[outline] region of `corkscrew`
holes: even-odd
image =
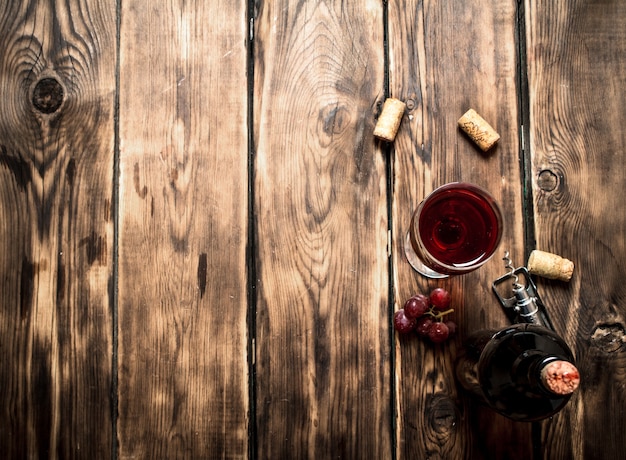
[[[528,323],[540,325],[552,330],[555,330],[548,316],[544,305],[526,267],[514,268],[508,251],[506,251],[503,259],[507,273],[493,282],[492,289],[509,320],[513,323]],[[502,293],[501,285],[508,281],[512,281],[511,287],[512,297],[505,297]],[[524,277],[524,283],[520,282],[520,277]]]

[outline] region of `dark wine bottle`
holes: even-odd
[[[536,421],[552,416],[564,407],[578,386],[580,379],[579,373],[574,364],[574,356],[564,341],[554,332],[542,326],[522,323],[506,327],[498,331],[479,331],[468,338],[464,353],[457,364],[457,377],[462,386],[500,414],[517,421]]]

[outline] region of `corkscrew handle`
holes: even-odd
[[[524,266],[511,271],[494,281],[492,285],[492,289],[509,320],[513,323],[527,323],[541,325],[553,331],[555,330],[546,312],[545,306],[541,300],[536,287],[532,280],[528,271]],[[504,297],[501,293],[499,286],[508,281],[513,281],[512,297]],[[524,284],[519,283],[522,274],[525,281]]]

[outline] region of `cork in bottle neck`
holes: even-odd
[[[578,388],[580,381],[580,375],[578,369],[571,362],[562,360],[548,362],[541,370],[541,381],[546,388],[553,393],[560,395],[568,395],[572,393]]]

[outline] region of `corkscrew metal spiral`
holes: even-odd
[[[534,284],[526,267],[515,268],[511,260],[509,252],[505,251],[503,259],[507,273],[502,276],[493,282],[492,289],[502,307],[512,323],[530,323],[544,326],[554,331],[554,329]],[[513,280],[512,287],[512,297],[509,297],[498,290],[499,284]],[[524,277],[524,284],[520,283],[520,276]]]
[[[509,251],[505,251],[505,252],[504,256],[502,260],[505,261],[505,266],[509,271],[509,276],[513,278],[513,285],[514,289],[521,289],[522,287],[519,283],[519,277],[516,273],[516,269],[515,268],[512,264]]]

